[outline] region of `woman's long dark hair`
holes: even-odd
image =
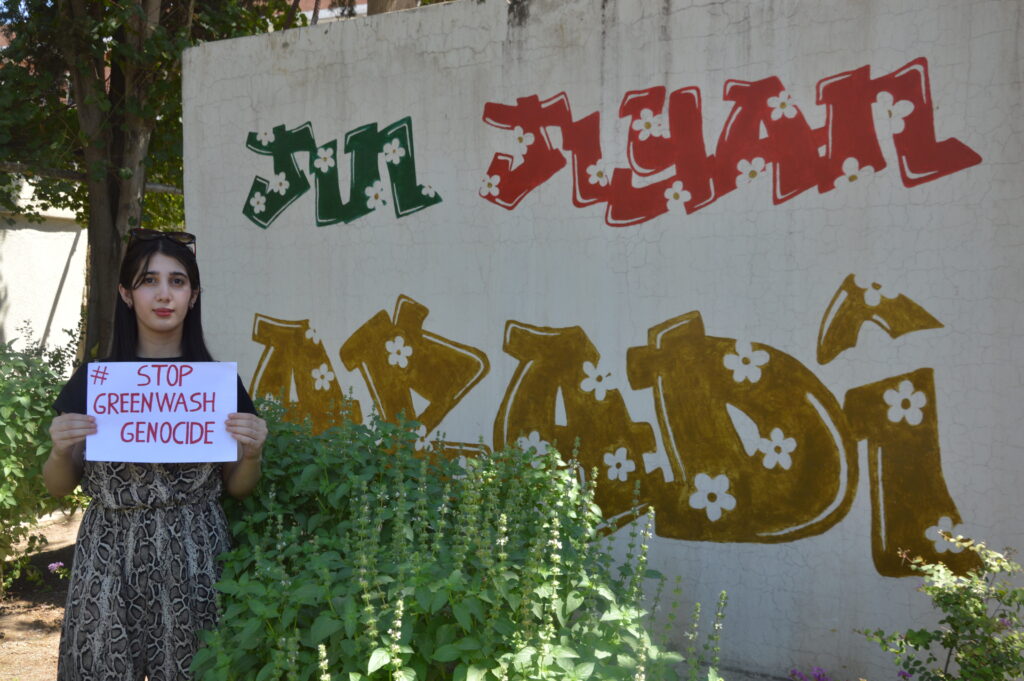
[[[182,339],[182,357],[189,361],[214,361],[204,341],[201,317],[201,288],[199,271],[195,255],[188,247],[165,238],[147,240],[135,239],[130,242],[121,264],[119,282],[125,289],[133,290],[140,285],[153,255],[157,252],[179,261],[184,267],[193,292],[198,292],[194,304],[184,317]],[[133,361],[137,358],[138,332],[135,311],[126,304],[118,294],[115,303],[114,326],[109,357],[110,361]]]

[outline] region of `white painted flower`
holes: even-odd
[[[601,401],[605,399],[606,392],[610,389],[607,383],[607,379],[611,376],[611,372],[605,371],[601,366],[596,366],[589,361],[585,361],[582,367],[586,377],[580,382],[580,389],[586,392],[593,392],[596,400]]]
[[[385,348],[388,353],[388,359],[389,365],[397,366],[401,368],[406,368],[408,364],[408,358],[413,352],[413,347],[405,345],[405,339],[401,336],[396,336],[395,338],[385,343]]]
[[[515,126],[513,130],[513,140],[515,147],[515,153],[521,156],[526,154],[530,145],[534,143],[536,137],[531,133],[525,132],[521,126]]]
[[[836,181],[837,186],[841,183],[846,183],[851,184],[858,181],[862,181],[870,178],[874,172],[874,168],[870,166],[861,167],[859,161],[853,157],[846,158],[842,165],[843,176]]]
[[[315,390],[329,390],[330,383],[334,380],[335,376],[326,363],[322,363],[319,367],[312,370],[312,377],[315,382]]]
[[[720,519],[723,510],[733,510],[736,505],[735,497],[727,492],[730,482],[727,476],[723,474],[713,477],[713,478],[704,473],[700,473],[695,476],[694,483],[697,490],[689,496],[689,507],[696,509],[706,509],[708,519],[713,522]]]
[[[259,192],[255,192],[248,202],[253,207],[253,213],[257,215],[265,211],[266,207],[266,197]]]
[[[414,445],[415,451],[422,451],[432,447],[433,443],[428,437],[429,433],[426,425],[421,425],[416,431],[417,439]]]
[[[723,359],[724,366],[733,372],[733,380],[739,384],[745,380],[755,384],[761,379],[761,367],[768,363],[769,355],[767,351],[761,350],[753,350],[751,342],[736,340],[735,354],[726,354]]]
[[[314,165],[321,173],[326,173],[328,169],[335,166],[334,151],[332,148],[320,148],[316,150],[318,158],[314,161]]]
[[[602,158],[595,163],[587,167],[588,180],[590,184],[596,184],[602,186],[606,186],[610,183],[613,170],[612,165]]]
[[[496,175],[488,175],[483,178],[479,191],[480,195],[484,197],[491,196],[497,196],[499,192],[498,186],[500,182],[500,176]]]
[[[896,297],[897,293],[892,292],[882,284],[867,278],[855,274],[854,281],[855,285],[864,290],[864,300],[865,304],[872,307],[877,306],[881,302],[883,298],[890,299]]]
[[[764,159],[760,157],[756,157],[750,160],[743,159],[738,162],[737,167],[739,173],[737,177],[737,184],[748,184],[756,179],[766,171],[766,163]]]
[[[524,436],[517,439],[517,446],[526,453],[533,451],[531,466],[538,469],[543,464],[544,458],[547,455],[551,444],[541,438],[539,431],[535,430]]]
[[[421,190],[423,195],[432,198],[436,196],[436,190],[430,185],[423,185]]]
[[[948,551],[952,553],[959,553],[963,550],[963,546],[958,546],[947,540],[938,533],[942,531],[954,537],[963,536],[963,525],[953,525],[952,519],[946,516],[942,516],[938,520],[936,524],[928,528],[925,532],[925,537],[934,543],[936,552],[941,553]]]
[[[783,470],[789,470],[792,464],[791,454],[795,449],[797,444],[794,438],[787,438],[780,428],[773,428],[768,438],[762,438],[758,449],[764,454],[763,465],[766,469],[772,469],[778,464]]]
[[[288,189],[290,184],[287,180],[284,172],[276,174],[269,184],[269,191],[276,192],[283,196]]]
[[[685,202],[690,200],[692,194],[688,191],[684,190],[682,181],[675,181],[672,186],[665,190],[664,194],[666,201],[666,207],[669,212],[685,212]]]
[[[368,197],[367,206],[371,210],[384,207],[387,202],[384,198],[383,184],[381,180],[376,180],[371,187],[368,187],[365,191],[366,196]]]
[[[262,144],[260,145],[266,146],[270,144],[274,141],[275,137],[273,131],[261,131],[257,133],[257,140]]]
[[[897,134],[903,132],[905,125],[904,118],[914,111],[914,103],[908,100],[896,100],[890,92],[882,91],[877,96],[873,106],[873,117],[877,126],[886,129],[892,134]]]
[[[904,419],[909,425],[915,426],[921,423],[923,416],[922,409],[927,402],[927,398],[923,391],[916,391],[912,383],[906,379],[900,382],[896,390],[890,389],[883,393],[884,400],[889,406],[887,417],[894,424]]]
[[[777,97],[769,97],[767,101],[768,106],[772,108],[771,117],[773,121],[778,120],[783,117],[790,118],[794,118],[798,112],[790,94],[784,89]]]
[[[639,132],[638,139],[642,142],[650,137],[669,137],[668,130],[662,115],[655,115],[652,110],[646,108],[641,111],[640,118],[632,123],[632,129]]]
[[[406,154],[406,150],[402,147],[399,139],[395,138],[384,145],[382,153],[386,162],[397,165]]]
[[[619,480],[623,482],[627,481],[629,474],[636,469],[636,464],[628,457],[628,450],[624,447],[620,447],[614,453],[604,453],[603,460],[608,469],[607,474],[609,480]]]
[[[305,331],[304,337],[312,341],[315,345],[319,345],[322,342],[316,330],[311,327]]]

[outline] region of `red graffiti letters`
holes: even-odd
[[[711,155],[705,150],[700,90],[693,86],[669,92],[662,86],[625,93],[618,114],[630,123],[626,149],[629,168],[611,166],[600,149],[600,112],[574,120],[565,92],[542,101],[536,94],[518,99],[515,105],[487,102],[482,119],[491,126],[513,131],[517,153],[495,153],[480,189],[481,197],[510,210],[572,160],[573,202],[577,207],[606,202],[605,222],[612,227],[639,224],[670,211],[693,213],[772,169],[773,203],[780,204],[815,186],[820,194],[886,167],[879,140],[892,138],[903,184],[909,188],[979,164],[982,157],[957,139],[937,140],[926,58],[918,58],[892,73],[872,79],[867,66],[826,78],[817,83],[817,103],[826,107],[826,123],[820,128],[812,129],[779,78],[774,76],[753,82],[730,80],[724,84],[723,98],[734,104]],[[552,140],[553,128],[561,133],[561,149]]]

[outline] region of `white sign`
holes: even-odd
[[[236,461],[238,445],[225,428],[226,417],[237,410],[237,371],[235,362],[155,362],[115,362],[90,364],[87,376],[87,413],[97,419],[97,432],[86,440],[86,458],[90,460],[147,463],[183,463]]]

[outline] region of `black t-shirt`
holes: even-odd
[[[54,409],[59,413],[66,413],[87,414],[87,381],[88,363],[84,363],[77,369],[62,389],[53,405]],[[237,405],[236,412],[258,414],[250,397],[239,376],[237,387]],[[149,358],[137,358],[133,361],[147,361],[176,362],[187,361],[182,357],[153,359]],[[108,359],[99,361],[109,363]]]

